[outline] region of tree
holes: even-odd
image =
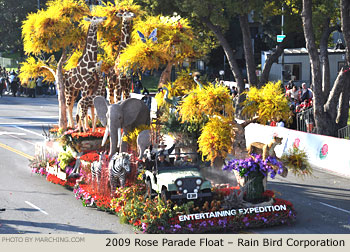
[[[61,55],[57,65],[57,69],[51,69],[52,66],[43,64],[41,67],[37,67],[37,61],[29,57],[26,63],[22,63],[24,67],[21,71],[20,78],[25,83],[29,75],[26,71],[30,71],[31,77],[35,78],[44,72],[40,68],[48,69],[54,76],[58,90],[59,112],[59,127],[65,129],[67,126],[66,111],[63,78],[63,65],[66,61],[67,53],[71,52],[75,49],[83,48],[86,35],[80,23],[84,16],[88,15],[90,12],[84,1],[64,0],[52,0],[47,3],[46,8],[34,13],[30,13],[27,17],[22,26],[22,34],[24,46],[24,50],[27,55],[39,56],[43,53],[52,54],[58,51]],[[30,64],[34,64],[32,69],[30,68]],[[42,61],[40,63],[46,63]]]
[[[279,44],[277,48],[268,60],[263,71],[263,77],[259,83],[255,74],[256,64],[254,58],[248,19],[248,15],[254,12],[254,17],[262,22],[267,20],[260,17],[264,16],[263,10],[269,7],[270,2],[274,3],[273,7],[276,9],[277,3],[282,1],[241,0],[236,1],[224,0],[226,1],[218,0],[184,0],[167,1],[151,0],[138,0],[150,8],[155,13],[165,13],[176,12],[182,16],[191,20],[191,22],[204,25],[203,29],[209,29],[215,36],[224,51],[233,75],[236,80],[239,94],[243,93],[245,86],[243,74],[237,62],[235,53],[238,48],[232,48],[230,41],[228,41],[226,34],[234,32],[239,34],[239,31],[228,31],[229,25],[232,20],[238,19],[239,21],[242,35],[248,79],[251,84],[261,86],[267,82],[272,63],[276,61],[283,51],[289,40],[294,38],[294,36],[288,36],[283,43]],[[240,103],[244,100],[244,96],[239,96],[236,105],[236,114],[239,115],[241,110]],[[282,12],[276,12],[280,14]]]
[[[157,69],[162,65],[166,65],[165,69],[162,74],[159,81],[159,87],[170,81],[170,77],[172,66],[181,64],[186,60],[192,60],[203,55],[203,50],[195,37],[192,29],[187,20],[178,16],[147,16],[144,20],[142,19],[134,22],[132,37],[132,42],[122,53],[119,59],[119,68],[132,69],[135,71],[141,71]],[[149,38],[153,31],[154,36]],[[144,35],[144,39],[140,38]]]
[[[21,24],[24,19],[29,12],[33,12],[37,9],[36,0],[29,0],[25,1],[17,0],[0,0],[0,21],[1,19],[0,34],[1,39],[0,42],[0,52],[9,52],[14,53],[19,52],[22,56],[23,52],[23,49],[21,37]]]
[[[313,107],[317,133],[332,136],[337,136],[337,132],[339,128],[346,126],[348,117],[350,92],[349,66],[350,62],[349,54],[350,38],[349,2],[345,0],[340,0],[339,4],[333,0],[331,5],[328,1],[318,1],[317,5],[310,0],[303,0],[302,11],[302,19],[305,38],[310,60],[312,76],[312,85],[314,93]],[[337,13],[334,9],[340,8],[341,16],[341,28],[344,36],[346,51],[346,60],[347,66],[342,68],[337,77],[331,90],[330,88],[329,78],[328,45],[328,40],[331,32],[335,30],[337,25],[336,20],[333,15]],[[322,13],[323,21],[321,28],[321,32],[320,41],[317,43],[317,39],[314,30],[314,25],[313,20],[316,16],[312,11],[316,9]],[[328,11],[329,6],[333,6],[333,12],[332,9]],[[320,54],[318,51],[317,44],[320,46]]]

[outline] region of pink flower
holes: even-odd
[[[328,145],[326,144],[325,143],[322,147],[321,152],[323,156],[327,155],[328,151]]]
[[[299,138],[296,138],[293,144],[293,148],[299,148],[300,140]]]

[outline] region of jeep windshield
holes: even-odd
[[[161,173],[172,171],[172,172],[175,171],[182,171],[186,170],[191,171],[199,171],[199,168],[195,166],[168,166],[166,167],[158,167],[158,172]]]

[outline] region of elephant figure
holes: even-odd
[[[142,159],[142,155],[143,155],[145,150],[151,145],[151,131],[149,130],[145,130],[140,132],[137,138],[137,148],[139,152],[139,159]]]
[[[148,108],[143,101],[135,98],[129,98],[123,101],[113,104],[109,105],[104,97],[100,96],[96,96],[94,99],[94,105],[96,109],[98,117],[103,125],[106,127],[105,133],[102,142],[102,146],[104,146],[106,142],[108,135],[110,135],[110,147],[109,156],[112,157],[116,153],[118,147],[119,151],[118,152],[126,152],[126,143],[122,142],[122,137],[128,132],[141,125],[150,125],[150,112]],[[121,132],[123,128],[123,136]]]

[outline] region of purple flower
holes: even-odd
[[[177,224],[173,226],[175,227],[173,228],[180,229],[181,227],[181,226]]]
[[[207,225],[206,221],[204,221],[200,223],[201,228],[202,227],[206,227]]]

